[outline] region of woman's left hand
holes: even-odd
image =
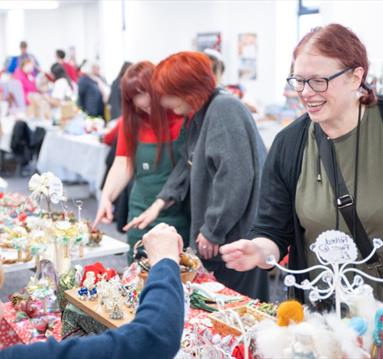
[[[202,258],[206,260],[207,260],[217,255],[219,251],[219,245],[217,244],[212,243],[201,233],[199,233],[196,242],[198,246],[198,251]]]

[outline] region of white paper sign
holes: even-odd
[[[356,261],[358,253],[355,243],[351,237],[344,233],[339,231],[331,230],[322,233],[317,239],[315,243],[310,246],[310,249],[314,252],[324,260],[329,263],[346,263]]]

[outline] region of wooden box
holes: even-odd
[[[238,336],[242,335],[239,325],[234,319],[232,323],[225,322],[225,316],[229,311],[233,311],[237,313],[241,319],[246,315],[250,315],[254,320],[254,324],[263,320],[267,318],[274,320],[276,319],[267,314],[262,312],[258,310],[253,307],[245,306],[241,306],[239,307],[233,308],[218,312],[211,313],[208,317],[213,324],[215,332],[223,336],[229,335]],[[245,330],[249,328],[244,322]]]

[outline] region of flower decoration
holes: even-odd
[[[46,172],[40,175],[35,173],[31,178],[29,182],[29,188],[32,193],[31,197],[37,201],[45,198],[47,202],[48,211],[50,214],[51,210],[50,206],[51,203],[56,204],[66,200],[63,194],[63,185],[60,179],[50,172]]]

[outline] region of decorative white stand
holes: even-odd
[[[364,264],[375,254],[377,250],[383,246],[383,241],[380,239],[373,239],[373,249],[369,255],[364,259],[357,261],[358,252],[355,243],[351,237],[340,231],[331,230],[322,233],[309,248],[315,253],[320,264],[308,268],[303,270],[291,270],[279,265],[274,256],[270,256],[267,260],[268,264],[275,266],[284,272],[289,273],[285,278],[284,282],[286,286],[293,286],[297,288],[310,291],[309,296],[310,301],[314,303],[319,300],[327,299],[335,292],[335,303],[337,316],[341,319],[340,304],[342,300],[346,301],[351,295],[360,294],[372,295],[372,287],[364,283],[363,277],[373,281],[383,283],[383,279],[372,276],[356,268],[347,268],[351,265],[354,266]],[[305,274],[315,270],[322,270],[312,281],[307,279],[298,284],[293,274]],[[355,273],[352,284],[348,279],[346,273]],[[327,285],[327,288],[320,288],[316,285],[321,281]]]

